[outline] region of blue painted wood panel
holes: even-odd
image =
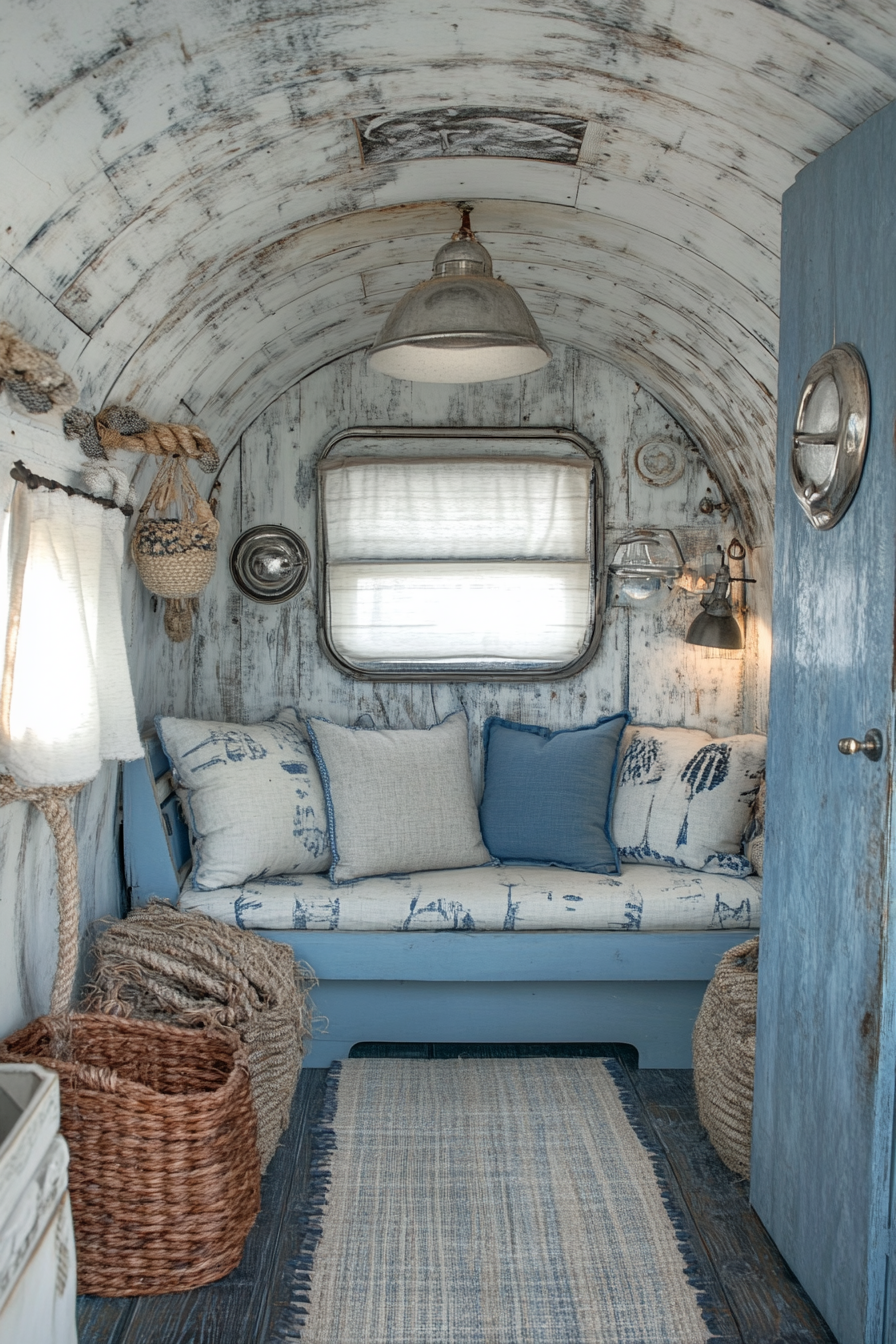
[[[893,746],[894,552],[896,365],[896,110],[893,103],[802,171],[784,201],[772,680],[768,764],[768,802],[751,1200],[777,1244],[842,1344],[880,1344],[884,1334],[894,1077],[893,981],[886,931],[892,906],[891,763]],[[828,532],[814,532],[799,509],[788,481],[790,438],[800,388],[809,368],[836,340],[855,343],[867,363],[873,402],[870,442],[860,492],[840,525]],[[886,751],[878,763],[838,754],[838,737],[863,735],[872,726],[885,733]]]
[[[334,980],[323,982],[313,995],[314,1008],[327,1020],[316,1027],[306,1066],[319,1068],[348,1055],[352,1045],[362,1041],[504,1043],[564,1043],[612,1041],[636,1046],[640,1068],[690,1068],[692,1028],[706,988],[705,981],[613,982],[459,982]]]
[[[261,931],[264,937],[290,945],[298,959],[309,962],[320,980],[523,981],[709,981],[724,951],[746,941],[743,931],[628,933],[596,931],[564,932],[442,932],[436,933],[325,931]]]

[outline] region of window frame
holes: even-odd
[[[421,426],[356,426],[337,432],[325,445],[315,465],[317,517],[317,632],[319,644],[329,662],[341,672],[357,681],[399,683],[551,682],[576,676],[594,658],[602,638],[606,597],[606,566],[604,562],[604,475],[601,460],[593,444],[572,429],[551,427],[516,428]],[[333,646],[327,625],[329,598],[325,518],[323,504],[323,479],[326,473],[318,468],[347,441],[364,439],[397,440],[481,441],[485,443],[548,439],[565,441],[588,459],[591,466],[590,506],[593,547],[591,583],[594,601],[592,633],[586,649],[571,663],[547,670],[462,668],[450,669],[436,663],[416,670],[371,669],[351,664]],[[547,454],[545,461],[557,460]]]

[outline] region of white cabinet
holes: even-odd
[[[36,1065],[4,1064],[0,1066],[0,1344],[76,1344],[76,1272],[74,1236],[67,1188],[68,1148],[59,1131],[60,1109],[58,1076]]]

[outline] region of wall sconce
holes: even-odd
[[[552,354],[525,303],[513,287],[493,275],[491,254],[476,240],[470,225],[470,207],[461,205],[461,226],[435,256],[431,278],[415,286],[395,305],[367,355],[372,368],[395,378],[434,383],[473,383],[525,375],[546,365]]]
[[[611,591],[608,605],[636,608],[642,610],[657,610],[668,601],[675,583],[682,575],[684,567],[683,557],[675,536],[667,529],[634,529],[619,540],[609,571]]]
[[[732,581],[727,559],[744,560],[746,552],[742,544],[735,538],[729,546],[727,554],[722,547],[718,548],[721,559],[712,590],[701,599],[703,610],[690,625],[685,638],[687,643],[710,649],[735,651],[744,649],[743,630],[734,615],[728,595],[732,582],[756,582],[743,576]]]

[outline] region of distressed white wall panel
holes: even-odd
[[[691,560],[738,530],[734,518],[725,526],[698,513],[698,502],[711,482],[701,458],[666,411],[649,394],[615,368],[568,346],[559,346],[551,365],[517,384],[499,383],[474,387],[398,383],[370,370],[363,355],[349,356],[315,372],[285,393],[250,427],[222,473],[229,521],[225,517],[222,547],[241,529],[265,521],[286,523],[305,537],[315,558],[309,583],[294,601],[270,608],[239,596],[222,561],[202,603],[194,654],[191,712],[201,717],[260,717],[287,703],[349,723],[365,711],[394,726],[421,726],[461,704],[467,709],[476,733],[489,712],[567,726],[588,721],[630,702],[635,712],[649,720],[700,725],[719,733],[735,732],[743,723],[744,660],[717,660],[705,668],[681,637],[698,609],[697,599],[677,595],[668,613],[636,619],[621,611],[611,612],[597,657],[581,675],[567,680],[527,685],[484,683],[363,683],[344,675],[326,660],[316,638],[316,521],[314,461],[337,429],[362,424],[531,425],[575,426],[596,444],[606,475],[607,560],[620,534],[645,521],[675,528]],[[647,485],[633,468],[633,454],[644,441],[666,434],[686,449],[686,468],[682,479],[664,490]]]

